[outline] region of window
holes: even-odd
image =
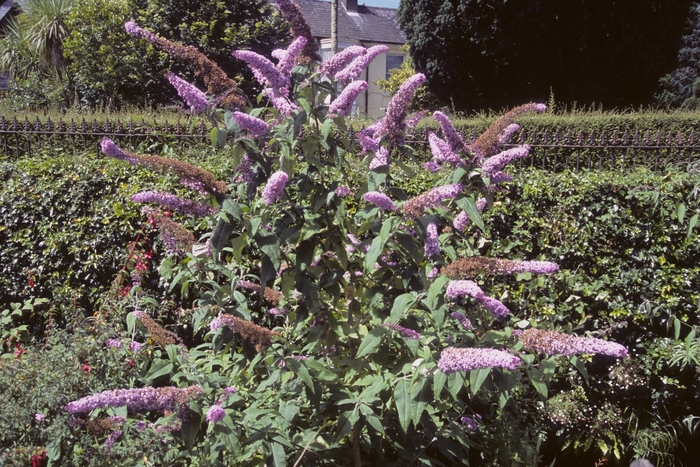
[[[387,54],[386,59],[386,75],[385,79],[388,80],[390,75],[390,70],[396,68],[400,68],[404,60],[404,55],[395,55]]]

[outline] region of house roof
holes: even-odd
[[[398,24],[396,17],[396,9],[370,6],[358,5],[356,12],[348,12],[344,0],[338,0],[338,41],[359,40],[363,42],[373,42],[389,44],[402,44],[406,42],[405,37]],[[314,36],[318,38],[331,38],[331,2],[320,0],[294,0],[299,6]]]
[[[15,1],[13,0],[7,0],[3,1],[0,1],[0,21],[2,21],[5,17],[12,9],[13,5],[14,7]]]

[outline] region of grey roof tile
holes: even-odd
[[[363,42],[373,42],[389,44],[405,44],[405,37],[396,20],[396,9],[370,6],[358,5],[357,13],[347,11],[343,1],[339,0],[338,13],[338,41],[359,40]],[[330,26],[331,10],[331,1],[315,0],[294,0],[299,6],[311,29],[313,35],[318,38],[330,38],[331,34]]]

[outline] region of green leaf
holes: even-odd
[[[676,213],[677,215],[678,221],[682,223],[684,219],[686,212],[686,208],[685,204],[681,203],[679,203],[677,207]]]
[[[143,379],[145,384],[150,384],[157,378],[161,376],[168,375],[173,369],[173,364],[166,360],[160,359],[155,359],[152,364],[147,374]]]
[[[411,293],[405,293],[396,298],[393,304],[390,314],[390,320],[394,323],[398,322],[402,315],[412,307],[416,300],[416,297]]]
[[[386,434],[380,420],[376,415],[371,408],[366,405],[362,404],[360,406],[360,411],[365,418],[368,424],[378,432],[383,435]]]
[[[280,264],[281,253],[277,236],[270,232],[263,230],[258,230],[254,238],[258,247],[267,255],[274,266],[275,270],[279,270]]]
[[[447,381],[447,375],[441,371],[436,371],[433,377],[433,396],[436,400],[440,400],[440,395],[442,392],[442,388],[444,388]]]
[[[462,372],[458,372],[454,373],[447,374],[448,388],[449,392],[456,401],[457,396],[464,386],[465,378],[465,374]]]
[[[281,443],[273,442],[271,448],[272,446],[272,454],[275,467],[287,467],[287,459],[284,447]]]
[[[430,385],[428,379],[420,376],[412,382],[411,391],[411,419],[416,427],[418,425],[423,412],[431,399],[430,394]]]
[[[196,441],[197,436],[199,432],[200,426],[200,419],[198,415],[193,414],[194,418],[191,422],[182,423],[181,428],[181,433],[187,449],[192,449]]]
[[[58,460],[61,456],[61,444],[62,438],[58,437],[47,444],[46,448],[48,460],[53,461]]]
[[[212,235],[210,242],[214,254],[216,254],[222,250],[226,245],[233,231],[233,227],[230,223],[223,219],[220,219]]]
[[[291,369],[309,388],[313,394],[314,390],[314,384],[312,378],[304,364],[298,360],[294,359],[285,359],[285,363],[287,368]]]
[[[380,343],[384,335],[385,330],[381,327],[375,327],[370,333],[365,336],[357,350],[356,358],[360,358],[368,354],[374,350]]]
[[[368,252],[365,257],[365,270],[371,271],[374,270],[374,266],[382,252],[385,244],[389,238],[397,222],[401,219],[397,217],[393,217],[386,220],[383,224],[379,236],[374,239]]]
[[[692,235],[692,232],[696,225],[697,225],[700,215],[697,213],[691,217],[689,221],[689,225],[687,235],[688,240]]]
[[[408,430],[411,420],[411,408],[410,385],[408,381],[401,379],[396,386],[394,393],[394,399],[396,406],[400,424],[404,432]]]
[[[539,370],[535,368],[527,369],[527,373],[531,382],[537,391],[545,400],[548,396],[548,390],[547,385],[544,380],[543,374]]]
[[[469,218],[474,224],[478,226],[480,230],[484,231],[485,229],[481,215],[477,207],[475,202],[472,197],[463,198],[458,201],[458,205],[464,209]]]
[[[332,128],[333,123],[332,119],[327,118],[324,122],[321,129],[321,135],[323,142],[327,141],[329,135]]]
[[[571,363],[575,366],[584,379],[587,385],[588,383],[589,385],[589,376],[586,368],[584,363],[581,359],[576,356],[571,356],[570,359]]]
[[[471,371],[469,376],[470,382],[470,390],[473,396],[476,396],[480,388],[483,384],[491,372],[491,368],[484,368],[480,369],[476,369]]]
[[[674,334],[674,339],[678,340],[680,336],[681,326],[681,320],[675,317],[673,318]]]

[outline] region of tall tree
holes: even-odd
[[[660,0],[573,0],[566,2],[551,0],[402,0],[398,12],[399,23],[404,31],[417,69],[426,72],[428,87],[444,101],[461,109],[496,108],[536,99],[546,99],[551,90],[559,101],[603,102],[607,106],[626,106],[651,102],[659,78],[672,69],[684,26],[695,2],[691,0],[664,1]]]
[[[700,12],[694,8],[690,23],[692,27],[682,39],[682,44],[677,57],[677,68],[670,73],[662,77],[659,82],[659,91],[656,95],[656,100],[659,104],[670,107],[676,107],[680,106],[694,94],[694,84],[700,77]]]

